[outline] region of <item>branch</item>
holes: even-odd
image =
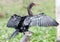
[[[24,35],[21,39],[20,42],[29,42],[31,35],[32,37],[33,32],[29,31],[27,31],[27,33],[26,31]]]

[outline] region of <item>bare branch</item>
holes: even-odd
[[[29,42],[30,40],[31,35],[32,37],[33,32],[29,31],[27,31],[27,33],[26,31],[24,35],[21,39],[20,42]]]

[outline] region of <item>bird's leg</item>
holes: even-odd
[[[13,32],[9,38],[7,38],[7,40],[11,39],[11,38],[16,36],[18,34],[19,30],[17,28],[16,31]]]

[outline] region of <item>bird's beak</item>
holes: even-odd
[[[41,4],[34,4],[34,6],[39,6]]]

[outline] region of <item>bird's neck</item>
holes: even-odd
[[[29,16],[33,16],[33,14],[31,10],[32,9],[28,9],[28,12]]]
[[[31,5],[29,5],[28,10],[28,12],[29,16],[33,16],[33,14],[31,10],[33,6]]]

